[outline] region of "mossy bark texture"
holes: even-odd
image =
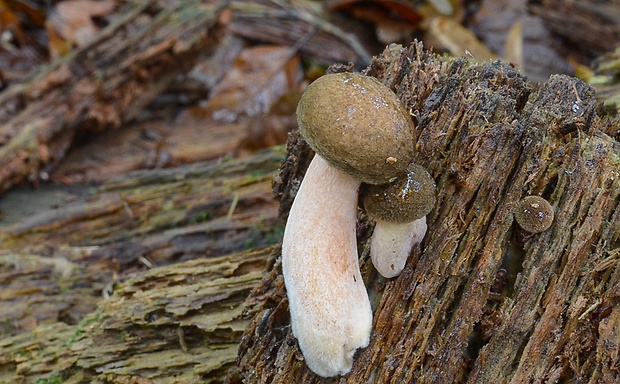
[[[435,56],[416,44],[406,48],[391,46],[364,71],[393,89],[411,112],[416,126],[416,162],[424,166],[437,182],[437,204],[428,217],[429,230],[421,246],[413,250],[405,270],[399,277],[385,281],[374,271],[368,256],[368,223],[361,213],[358,233],[361,266],[374,309],[374,322],[370,346],[358,353],[351,374],[325,381],[308,370],[290,329],[285,288],[277,261],[247,303],[256,311],[241,344],[238,365],[227,378],[231,383],[313,383],[324,382],[369,383],[612,383],[620,381],[620,150],[617,119],[599,116],[592,88],[574,78],[558,75],[541,84],[530,84],[514,67],[498,62],[476,63],[468,59],[446,59]],[[525,233],[514,221],[513,214],[520,199],[530,194],[547,198],[555,210],[555,219],[550,229],[538,234]],[[290,140],[288,161],[283,164],[276,189],[283,207],[288,207],[311,154],[301,137]]]
[[[211,163],[198,163],[175,168],[138,171],[106,184],[88,196],[36,214],[13,226],[0,228],[0,282],[0,383],[157,382],[182,383],[221,382],[235,363],[239,341],[250,320],[245,314],[244,300],[261,281],[266,267],[281,235],[271,191],[272,176],[283,159],[282,150],[270,149],[241,160],[222,160]]]

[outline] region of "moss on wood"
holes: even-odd
[[[414,144],[417,152],[415,162],[427,168],[437,183],[438,200],[434,210],[428,215],[428,233],[421,247],[414,250],[401,277],[386,281],[375,274],[368,259],[366,221],[360,222],[361,264],[373,304],[375,317],[370,346],[357,354],[353,371],[339,382],[355,383],[366,382],[502,383],[507,382],[614,382],[620,379],[619,342],[618,336],[620,269],[618,261],[620,230],[620,146],[613,136],[619,122],[598,115],[598,105],[592,89],[578,79],[557,75],[542,84],[530,84],[515,68],[499,62],[477,63],[468,60],[439,58],[415,44],[407,48],[391,46],[365,70],[396,91],[410,111],[418,129]],[[257,310],[240,349],[239,367],[230,373],[229,382],[313,383],[323,381],[307,369],[289,327],[285,292],[277,262],[249,301]],[[526,234],[515,224],[513,214],[521,197],[536,194],[548,199],[555,210],[555,219],[550,229],[538,234]],[[282,170],[278,191],[291,190],[300,182],[308,156],[306,147],[297,139]],[[280,194],[282,206],[290,206],[291,194]]]

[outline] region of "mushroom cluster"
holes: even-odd
[[[337,73],[323,76],[312,83],[305,91],[297,107],[297,118],[301,133],[316,153],[296,194],[285,229],[282,247],[282,267],[289,303],[292,331],[297,340],[308,367],[320,376],[328,377],[346,374],[351,370],[355,351],[368,345],[372,323],[372,311],[364,283],[359,269],[356,234],[356,221],[360,186],[362,182],[374,185],[385,184],[403,177],[413,158],[413,123],[397,96],[388,88],[374,78],[352,73]]]

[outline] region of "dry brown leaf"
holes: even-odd
[[[468,52],[478,61],[484,61],[496,58],[496,55],[492,52],[470,31],[456,21],[450,18],[441,16],[435,18],[429,23],[428,36],[430,40],[424,44],[432,45],[436,48],[449,51],[452,55],[461,56]]]
[[[46,24],[49,37],[49,45],[50,51],[53,57],[63,56],[74,46],[80,47],[85,45],[92,40],[99,30],[91,18],[96,17],[102,17],[111,13],[116,6],[116,2],[111,0],[96,1],[90,0],[67,0],[57,4],[50,14]]]
[[[377,38],[379,42],[386,44],[397,42],[407,42],[411,41],[411,37],[418,28],[423,18],[413,5],[413,3],[400,0],[378,0],[370,1],[348,0],[332,0],[325,3],[325,8],[332,11],[337,10],[344,10],[352,14],[356,19],[366,21],[375,25]]]
[[[278,46],[260,46],[246,49],[240,53],[234,65],[228,70],[223,79],[213,90],[207,108],[207,114],[211,114],[215,119],[230,122],[237,120],[239,115],[252,116],[268,112],[276,100],[298,85],[302,76],[299,57],[292,52],[290,48]]]
[[[21,81],[33,68],[44,60],[45,50],[38,42],[36,26],[41,16],[42,11],[35,8],[28,8],[28,4],[21,1],[11,0],[0,0],[0,33],[2,37],[0,44],[0,90],[13,83]]]
[[[283,96],[274,104],[269,113],[260,115],[253,117],[247,121],[247,125],[246,136],[240,140],[235,153],[238,156],[248,155],[259,149],[281,144],[285,143],[287,138],[288,132],[292,130],[296,125],[295,111],[303,90],[300,88],[295,88]]]
[[[435,9],[441,14],[447,16],[453,15],[455,10],[453,4],[448,0],[427,0],[428,3],[432,4]]]
[[[394,20],[400,20],[415,25],[422,21],[422,17],[417,11],[411,2],[402,0],[373,0],[369,1],[351,0],[328,0],[325,4],[326,9],[331,10],[347,10],[352,13],[357,17],[356,12],[359,12],[359,19],[375,22],[378,17]],[[366,11],[374,10],[374,15]]]
[[[67,55],[71,50],[73,46],[72,41],[66,39],[61,36],[51,22],[46,22],[46,29],[48,33],[48,46],[51,58],[55,58],[60,57]]]
[[[4,0],[0,0],[0,32],[4,32],[10,30],[14,31],[14,33],[21,33],[21,29],[18,16],[13,12],[11,10]]]
[[[45,22],[46,14],[46,9],[45,4],[41,5],[36,2],[29,0],[4,0],[0,2],[12,10],[12,12],[16,14],[23,15],[22,20],[27,20],[35,26],[41,28],[43,28]]]
[[[504,54],[504,59],[508,62],[514,64],[523,71],[523,43],[522,24],[520,21],[516,21],[511,27],[508,33],[505,45]]]

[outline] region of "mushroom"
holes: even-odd
[[[397,96],[388,88],[373,78],[351,73],[337,73],[323,76],[311,84],[303,94],[297,109],[298,122],[301,132],[316,153],[297,192],[286,224],[282,247],[282,268],[289,303],[292,329],[308,367],[320,376],[328,377],[346,374],[351,370],[355,351],[368,345],[372,323],[372,310],[358,264],[356,233],[358,194],[361,181],[374,184],[384,183],[402,173],[413,156],[413,124]]]
[[[388,184],[370,186],[366,192],[363,200],[363,204],[369,216],[377,222],[371,240],[371,258],[375,267],[382,276],[389,278],[397,276],[402,272],[413,246],[421,242],[425,235],[427,229],[426,216],[433,208],[435,204],[435,183],[427,171],[419,165],[411,163],[407,168],[407,175]]]
[[[554,218],[554,212],[552,207],[548,201],[541,197],[532,195],[523,198],[519,203],[516,211],[514,215],[517,222],[521,228],[530,233],[539,233],[545,231],[551,226]]]

